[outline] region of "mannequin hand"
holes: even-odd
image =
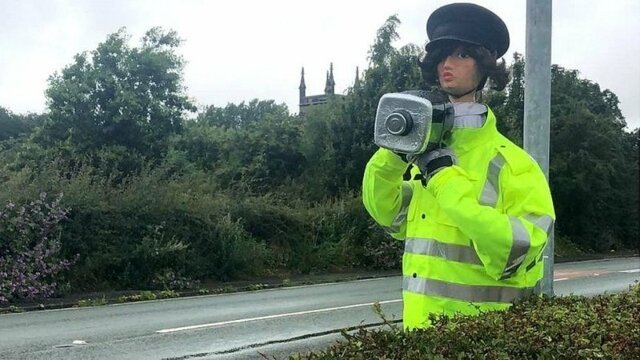
[[[415,160],[415,163],[420,170],[426,182],[432,177],[441,170],[445,168],[457,164],[457,159],[455,154],[452,150],[445,148],[440,149],[436,149],[417,156]]]

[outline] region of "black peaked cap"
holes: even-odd
[[[447,41],[454,40],[482,46],[496,53],[496,58],[502,57],[506,52],[510,43],[509,32],[504,22],[496,14],[485,8],[474,4],[466,3],[453,3],[455,4],[446,5],[435,10],[428,19],[426,27],[427,33],[430,40],[424,48],[428,51],[433,50],[437,45]]]

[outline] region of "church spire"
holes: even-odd
[[[333,75],[333,65],[334,64],[330,63],[330,71],[327,72],[327,75],[325,89],[325,94],[328,95],[333,95],[335,92],[335,83]]]
[[[300,103],[302,103],[304,98],[306,97],[306,86],[304,76],[304,67],[302,67],[301,75],[301,79],[299,89]]]
[[[333,63],[330,63],[330,73],[329,77],[332,87],[336,85],[335,84],[333,72]]]
[[[354,87],[358,87],[360,85],[359,72],[359,67],[356,67],[356,74],[354,83]]]

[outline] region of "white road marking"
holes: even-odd
[[[87,345],[87,342],[83,340],[75,340],[70,344],[66,344],[54,345],[53,348],[67,348],[74,347],[80,345]]]
[[[628,270],[624,270],[618,272],[627,273],[635,273],[640,272],[640,269],[632,269]]]
[[[365,303],[329,308],[320,309],[304,311],[289,313],[270,315],[258,317],[225,321],[220,322],[196,325],[187,326],[175,328],[158,330],[156,333],[168,333],[189,330],[213,327],[246,322],[271,319],[308,314],[324,312],[354,308],[374,305],[375,301],[370,303]],[[401,299],[381,301],[378,304],[384,304],[400,302],[403,300]]]
[[[562,281],[570,279],[568,278],[557,278],[559,279],[554,279],[554,281]]]

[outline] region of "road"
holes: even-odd
[[[219,359],[260,358],[260,353],[285,358],[289,354],[310,349],[321,349],[341,337],[336,330],[357,325],[377,324],[382,320],[372,311],[372,303],[379,302],[388,319],[399,319],[402,311],[400,276],[375,279],[229,294],[80,308],[0,315],[0,359]],[[630,284],[640,280],[640,258],[628,258],[556,264],[554,280],[555,295],[579,294],[590,295],[627,289]]]

